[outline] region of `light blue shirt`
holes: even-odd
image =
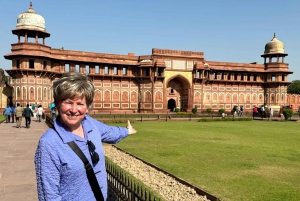
[[[7,115],[11,115],[12,111],[10,107],[6,107],[4,110],[4,114]]]
[[[38,197],[40,201],[67,201],[71,200],[82,201],[91,201],[96,200],[89,184],[83,162],[69,146],[67,142],[74,141],[82,151],[92,165],[105,200],[107,199],[107,177],[106,173],[104,151],[102,146],[102,142],[113,144],[118,142],[128,136],[128,129],[120,127],[106,125],[86,115],[82,122],[85,135],[85,139],[82,138],[70,132],[63,127],[58,120],[58,118],[54,120],[54,125],[61,138],[59,136],[53,129],[49,129],[41,136],[35,155],[35,163],[37,183],[38,193]],[[95,151],[99,154],[100,160],[97,164],[93,164],[90,155],[87,144],[87,140],[92,141],[96,147]]]

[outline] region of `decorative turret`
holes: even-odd
[[[274,36],[272,40],[265,45],[265,49],[264,54],[270,54],[283,53],[283,54],[285,53],[284,48],[284,44],[276,38],[276,34],[274,32]]]
[[[264,57],[264,63],[284,63],[284,57],[288,55],[288,54],[285,53],[284,47],[284,43],[280,41],[276,38],[276,34],[274,33],[272,40],[265,45],[265,50],[263,55],[260,56]],[[273,58],[276,58],[276,61],[272,61]],[[269,58],[269,61],[267,61],[267,58]],[[282,58],[282,59],[280,62],[279,59]]]
[[[30,2],[30,6],[28,10],[20,14],[19,15],[17,19],[17,25],[16,29],[12,30],[12,34],[18,35],[18,43],[20,43],[20,36],[25,37],[25,38],[24,42],[28,42],[28,37],[34,38],[36,39],[36,43],[38,43],[38,38],[43,38],[43,44],[45,44],[45,39],[46,37],[50,37],[50,33],[46,32],[45,21],[43,17],[35,12],[32,6],[32,2]]]

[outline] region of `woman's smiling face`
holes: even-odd
[[[60,116],[60,120],[63,125],[70,131],[71,131],[75,130],[81,126],[81,123],[83,119],[88,112],[88,107],[86,103],[86,98],[84,97],[76,97],[72,99],[67,99],[62,102],[59,106],[58,109]]]

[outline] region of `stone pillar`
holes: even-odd
[[[70,63],[69,69],[70,73],[71,71],[75,71],[76,69],[75,68],[75,64],[74,63]]]
[[[28,36],[26,31],[25,34],[25,42],[28,42]]]
[[[38,43],[38,32],[36,32],[35,41],[35,43]]]
[[[84,64],[80,64],[79,67],[79,72],[82,73],[86,73],[85,70],[85,65]]]
[[[45,37],[43,37],[43,45],[45,45]]]
[[[20,34],[18,32],[18,43],[20,43]]]
[[[89,64],[89,68],[90,74],[95,74],[95,64],[91,64],[90,66]]]

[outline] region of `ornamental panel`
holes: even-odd
[[[186,70],[186,62],[184,61],[177,60],[173,60],[173,64],[172,69],[185,70]]]

